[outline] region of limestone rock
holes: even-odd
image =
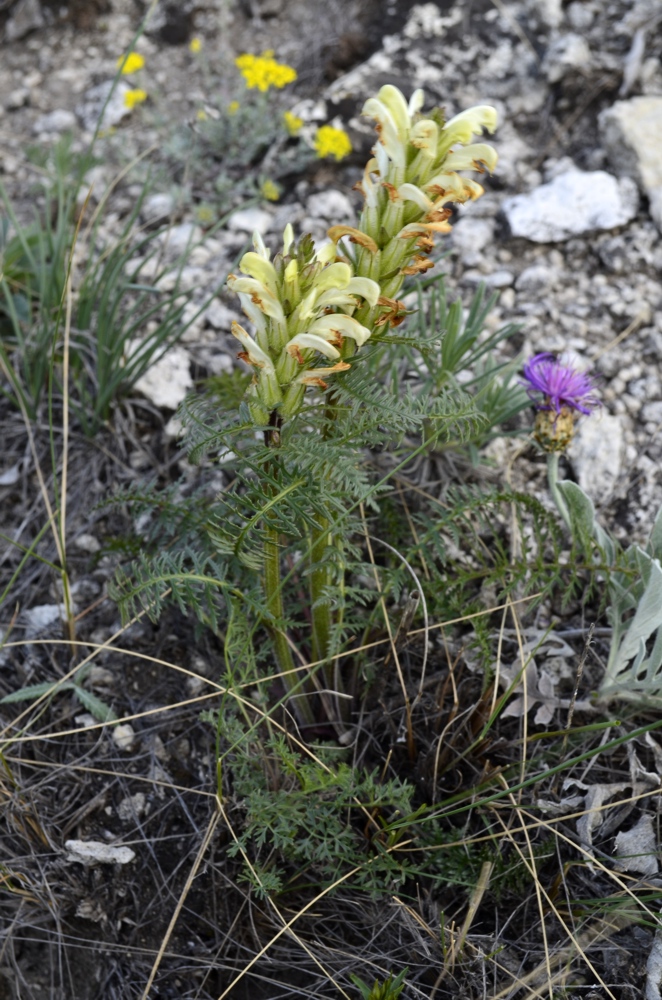
[[[166,409],[175,410],[183,400],[193,384],[190,372],[190,357],[187,351],[181,346],[176,346],[167,351],[136,383],[135,388],[155,405]],[[140,345],[133,344],[133,349]]]
[[[651,216],[662,232],[662,96],[641,96],[618,102],[600,114],[599,121],[603,141],[613,168],[618,173],[635,179],[649,199]]]
[[[620,474],[624,451],[624,432],[621,417],[599,412],[589,418],[580,420],[568,454],[575,470],[580,487],[598,504],[606,500],[611,493]]]
[[[561,241],[596,230],[607,230],[629,223],[636,215],[639,201],[636,186],[630,178],[618,179],[603,171],[584,172],[573,168],[556,177],[549,183],[540,186],[529,193],[510,197],[503,202],[502,209],[514,237],[521,237],[540,243]]]

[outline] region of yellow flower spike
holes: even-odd
[[[496,109],[492,106],[480,105],[469,108],[450,119],[444,126],[443,131],[448,135],[452,134],[455,142],[466,144],[470,142],[473,135],[480,135],[484,127],[492,135],[496,129],[498,122]]]
[[[132,89],[125,92],[124,97],[124,103],[125,107],[132,109],[138,104],[144,102],[147,98],[147,91],[140,89]]]
[[[446,171],[467,170],[473,170],[482,171],[486,169],[492,174],[497,164],[498,156],[493,147],[484,143],[475,143],[450,152],[444,161],[444,167]]]
[[[361,346],[370,338],[372,331],[361,324],[355,319],[342,313],[323,315],[309,327],[310,332],[323,337],[332,341],[338,337],[348,337]]]
[[[276,295],[269,290],[263,283],[250,277],[238,277],[234,275],[228,275],[227,284],[230,289],[238,293],[246,293],[261,312],[280,323],[285,323],[285,318],[282,306]]]
[[[143,68],[145,64],[145,60],[143,56],[138,53],[132,51],[125,55],[120,57],[116,62],[116,66],[121,69],[121,75],[129,75]]]
[[[258,252],[248,251],[241,259],[239,266],[242,273],[257,280],[259,282],[266,286],[269,291],[274,297],[278,297],[278,279],[273,265]]]
[[[335,243],[344,236],[348,236],[350,241],[368,250],[372,253],[376,253],[379,248],[375,241],[357,228],[346,225],[337,225],[327,229],[327,234],[330,240]]]
[[[291,246],[294,241],[294,231],[291,223],[288,223],[283,232],[283,251],[284,255],[289,254]]]
[[[299,279],[299,271],[298,264],[296,259],[292,259],[288,264],[285,269],[283,280],[283,293],[288,302],[290,307],[290,311],[293,311],[300,302],[301,298],[301,291]]]
[[[329,264],[322,269],[314,279],[313,283],[313,287],[318,294],[327,289],[344,289],[352,277],[352,269],[348,264],[340,262],[335,262]]]
[[[200,52],[202,48],[202,43],[201,39],[197,37],[193,37],[189,43],[189,49],[194,55]]]
[[[340,352],[327,340],[324,337],[310,333],[301,333],[290,340],[286,345],[285,349],[290,356],[299,362],[299,352],[302,350],[314,350],[318,351],[331,360],[335,360],[340,358]],[[302,358],[299,363],[304,363]]]
[[[267,374],[275,374],[275,369],[272,361],[267,353],[263,351],[242,326],[236,321],[232,321],[231,330],[233,336],[240,341],[245,350],[245,356],[243,360],[255,367],[263,370]]]

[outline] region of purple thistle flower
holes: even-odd
[[[575,410],[588,415],[597,407],[601,405],[595,391],[594,381],[592,377],[573,368],[571,364],[563,363],[551,353],[542,353],[535,356],[525,364],[523,370],[524,380],[522,384],[538,410],[554,410],[558,416],[564,407],[571,411]],[[535,393],[542,393],[544,398],[542,402],[536,399]]]

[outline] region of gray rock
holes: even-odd
[[[514,274],[510,271],[505,269],[500,269],[486,274],[476,270],[470,270],[465,272],[461,279],[466,283],[476,285],[483,283],[489,290],[496,289],[506,288],[513,285],[515,278]]]
[[[272,223],[272,215],[265,210],[256,206],[246,209],[240,210],[232,214],[228,220],[228,229],[249,233],[256,231],[263,236],[270,228]]]
[[[65,109],[57,109],[49,113],[41,116],[34,122],[33,131],[36,134],[51,133],[60,133],[73,130],[77,124],[77,120],[74,113]]]
[[[240,317],[238,313],[230,309],[218,299],[214,299],[210,304],[205,313],[205,318],[208,324],[217,330],[221,330],[229,332],[233,321],[239,321]]]
[[[320,218],[328,221],[340,223],[355,219],[355,212],[350,200],[345,194],[337,190],[331,189],[326,191],[315,193],[308,198],[306,204],[306,212],[314,218]]]
[[[89,89],[84,96],[83,100],[76,108],[76,114],[87,131],[95,131],[103,110],[103,119],[100,126],[104,129],[115,126],[125,117],[131,114],[131,109],[125,105],[125,96],[132,88],[122,80],[116,81],[106,81]],[[112,95],[108,101],[112,89]]]
[[[203,234],[201,228],[190,222],[186,222],[171,227],[160,235],[160,242],[163,244],[168,260],[174,260],[181,256],[183,253],[188,252],[194,247],[201,242]]]
[[[158,193],[148,196],[143,203],[141,210],[141,216],[144,222],[154,225],[159,224],[168,220],[172,214],[175,208],[175,200],[172,195],[165,193]]]
[[[165,409],[176,410],[194,384],[190,372],[190,356],[182,346],[176,346],[167,351],[157,362],[151,365],[147,371],[135,384],[135,388],[155,405]],[[140,342],[134,342],[129,347],[129,356],[140,347]]]
[[[451,235],[451,240],[454,247],[459,253],[464,264],[474,266],[480,262],[483,250],[493,241],[495,225],[493,219],[468,216],[463,216],[454,224]]]
[[[597,503],[601,503],[609,497],[620,474],[624,451],[624,432],[621,417],[602,412],[580,421],[574,438],[568,450],[580,487]]]
[[[21,87],[15,89],[8,94],[5,100],[5,108],[10,111],[17,110],[29,103],[30,95],[30,90],[26,87]]]
[[[617,179],[604,171],[585,172],[575,169],[564,173],[529,193],[507,198],[503,203],[502,208],[513,236],[525,238],[540,243],[561,241],[596,230],[607,230],[626,224],[636,216],[639,201],[636,186],[630,178]]]
[[[67,840],[64,845],[67,852],[66,861],[71,862],[77,862],[87,866],[91,866],[99,864],[128,864],[137,856],[130,847],[109,845],[99,841]],[[115,732],[122,727],[116,727]]]
[[[515,282],[515,286],[518,292],[536,293],[546,291],[555,284],[558,279],[558,273],[555,269],[543,264],[534,264],[524,269]]]
[[[20,0],[6,24],[5,31],[5,40],[10,43],[22,38],[30,32],[44,27],[46,23],[44,17],[39,0]]]
[[[568,33],[559,36],[551,43],[542,61],[542,70],[549,82],[553,84],[559,82],[570,72],[585,72],[590,68],[591,60],[591,53],[587,42],[581,35],[574,33]]]
[[[633,97],[626,101],[617,102],[598,117],[604,144],[614,170],[618,173],[635,179],[649,199],[651,216],[662,232],[662,96]]]

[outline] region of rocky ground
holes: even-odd
[[[662,171],[662,15],[656,0],[476,2],[371,5],[264,0],[233,4],[220,0],[204,4],[157,5],[152,26],[136,47],[148,60],[141,82],[153,96],[151,104],[118,122],[124,156],[138,155],[152,144],[163,145],[175,124],[190,121],[200,107],[221,103],[228,86],[227,65],[237,52],[270,48],[300,71],[293,93],[299,113],[321,122],[340,118],[352,135],[356,152],[349,163],[308,172],[290,185],[279,204],[237,214],[211,239],[192,227],[191,205],[178,205],[167,177],[160,179],[163,198],[149,200],[142,215],[173,216],[170,250],[192,238],[201,242],[186,278],[200,302],[228,268],[253,225],[274,241],[287,219],[322,238],[328,223],[352,220],[360,202],[352,188],[373,139],[371,125],[358,117],[362,101],[388,79],[406,91],[423,86],[430,104],[441,103],[450,115],[472,104],[489,102],[498,108],[500,125],[494,141],[501,160],[483,198],[460,212],[448,243],[450,284],[465,296],[481,279],[501,294],[492,322],[521,322],[522,337],[512,346],[530,353],[545,350],[571,352],[602,375],[604,407],[600,418],[585,422],[570,455],[574,474],[590,491],[617,532],[641,536],[662,499],[660,472],[662,409]],[[84,144],[100,107],[97,88],[112,78],[117,56],[129,46],[143,6],[124,0],[108,3],[93,19],[72,3],[67,18],[35,0],[5,5],[5,39],[0,68],[0,170],[10,192],[20,190],[26,178],[25,150],[31,144],[47,144],[68,128]],[[213,370],[232,363],[226,335],[236,305],[224,297],[214,301],[186,335],[188,351]],[[128,211],[137,188],[119,186],[108,226]],[[96,192],[112,178],[112,165],[93,174]],[[195,59],[186,44],[195,35],[202,38],[204,59]]]
[[[447,0],[418,4],[397,0],[206,0],[168,4],[161,0],[145,35],[135,45],[146,61],[137,83],[148,91],[148,100],[130,113],[119,104],[99,144],[100,160],[89,173],[92,207],[117,177],[99,233],[102,239],[115,239],[141,191],[143,176],[118,176],[143,153],[152,167],[151,186],[136,227],[170,223],[158,260],[168,268],[162,287],[173,281],[180,253],[194,244],[181,280],[192,296],[188,319],[205,303],[174,354],[141,386],[159,432],[131,440],[116,458],[118,481],[146,465],[164,474],[187,467],[177,449],[173,412],[198,375],[227,371],[236,363],[229,323],[239,317],[236,302],[224,292],[212,296],[256,227],[274,247],[286,222],[323,240],[329,224],[354,221],[361,200],[354,188],[375,137],[371,124],[360,118],[362,102],[388,81],[408,94],[417,86],[451,115],[475,103],[493,104],[501,123],[493,141],[501,160],[483,198],[458,212],[443,264],[451,292],[467,301],[481,280],[501,295],[489,325],[517,322],[522,331],[501,348],[507,358],[545,351],[566,352],[599,375],[604,408],[581,426],[564,467],[595,499],[605,526],[624,538],[644,539],[662,499],[662,17],[658,0]],[[53,4],[34,0],[0,1],[0,179],[24,219],[31,214],[39,157],[34,155],[70,131],[80,151],[89,143],[118,57],[129,48],[147,4],[138,0]],[[245,207],[215,187],[214,160],[192,161],[181,154],[181,135],[202,109],[209,115],[233,98],[234,56],[269,49],[300,74],[286,100],[307,123],[339,121],[350,133],[355,153],[341,164],[314,161],[281,174],[281,201]],[[71,563],[81,566],[80,606],[96,601],[113,570],[103,562],[85,576],[99,544],[93,521],[85,522],[91,498],[101,499],[111,477],[84,448],[72,457],[70,525],[76,530]],[[150,776],[181,774],[181,786],[207,788],[209,736],[175,720],[166,745],[145,734],[134,757]],[[492,443],[488,455],[513,481],[546,499],[544,464],[520,438]],[[213,650],[191,656],[191,635],[178,629],[156,634],[138,625],[126,644],[177,657],[202,675],[213,676]],[[202,805],[177,798],[177,822],[195,838],[205,827]],[[153,669],[141,675],[135,697],[158,701],[171,696],[162,675]],[[138,808],[136,788],[127,784],[114,821],[120,834]],[[116,610],[106,601],[92,638],[103,642],[117,627]],[[227,224],[209,231],[199,212],[216,199],[218,214],[236,207]],[[0,508],[16,484],[13,455],[0,465]],[[124,765],[133,734],[125,732],[126,744],[111,740],[107,767]],[[41,995],[38,945],[30,975],[30,997]],[[41,576],[32,586],[40,604],[56,608]],[[165,848],[158,861],[167,876],[171,860]],[[203,42],[200,54],[188,48],[194,36]],[[25,620],[36,635],[45,623]],[[24,516],[12,508],[12,529]],[[119,985],[105,997],[126,997]],[[102,995],[83,986],[79,997]]]

